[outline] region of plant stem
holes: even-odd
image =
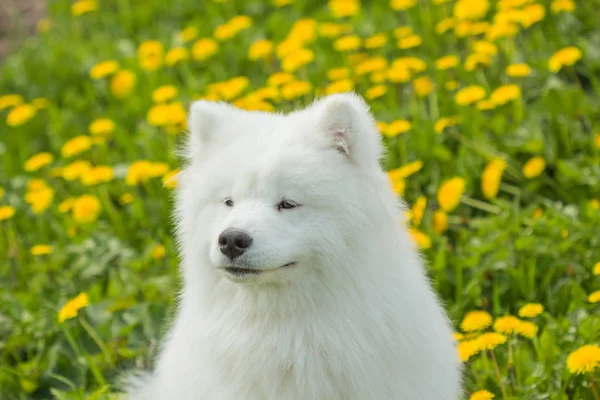
[[[463,196],[461,200],[461,202],[471,207],[475,208],[491,213],[495,214],[499,214],[501,212],[501,208],[485,202],[467,197]]]
[[[600,400],[600,396],[597,390],[595,383],[595,381],[592,374],[590,374],[590,380],[592,392],[594,396],[595,400]]]
[[[503,398],[503,399],[507,400],[508,398],[504,384],[502,380],[502,378],[498,364],[495,354],[493,350],[490,350],[490,352],[492,359],[494,367],[498,380],[499,385],[502,392]]]

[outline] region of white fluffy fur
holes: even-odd
[[[176,321],[165,340],[154,373],[130,389],[131,399],[249,400],[344,399],[454,400],[460,398],[460,366],[449,322],[430,287],[423,265],[402,221],[402,208],[379,164],[382,143],[366,105],[357,95],[331,95],[300,111],[285,115],[243,111],[221,103],[196,102],[190,109],[191,136],[187,150],[189,165],[180,173],[176,215],[182,256],[183,287]],[[242,229],[252,234],[253,244],[240,260],[247,267],[273,270],[243,278],[235,278],[218,268],[230,264],[218,250],[217,237],[226,228]],[[299,202],[302,207],[278,211],[276,205],[284,198]],[[225,197],[236,202],[232,208],[222,203]],[[298,263],[292,267],[273,269],[290,262]]]

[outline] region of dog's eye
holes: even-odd
[[[295,202],[291,200],[282,200],[277,206],[278,211],[280,211],[283,209],[292,209],[298,206],[299,205]]]
[[[224,204],[229,207],[233,207],[234,205],[234,204],[233,200],[229,198],[225,198],[223,201],[223,205]]]

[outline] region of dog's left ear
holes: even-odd
[[[382,150],[381,138],[367,105],[361,97],[352,93],[330,95],[320,100],[315,104],[317,115],[317,129],[321,135],[326,135],[327,144],[345,155],[358,164],[364,164],[379,160]]]

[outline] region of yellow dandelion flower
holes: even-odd
[[[424,233],[417,229],[410,229],[409,232],[411,236],[414,241],[419,247],[420,249],[425,250],[431,248],[432,244],[430,237]]]
[[[95,221],[98,217],[101,211],[101,204],[97,197],[90,195],[84,195],[75,199],[72,208],[73,219],[79,223],[89,223]]]
[[[445,70],[456,67],[457,66],[459,62],[459,58],[457,56],[453,55],[447,55],[437,59],[435,62],[435,65],[438,70]]]
[[[413,30],[411,26],[401,26],[394,29],[393,34],[397,39],[404,38],[413,35]]]
[[[480,86],[475,85],[471,85],[464,88],[458,91],[455,96],[455,100],[458,105],[469,105],[481,100],[486,96],[486,92],[484,88]]]
[[[413,127],[409,121],[400,119],[391,122],[387,127],[387,129],[383,132],[385,136],[392,137],[396,136],[403,133],[407,132]]]
[[[405,188],[405,182],[403,178],[395,178],[388,173],[388,177],[390,178],[390,184],[392,188],[392,189],[397,195],[401,196],[404,194]]]
[[[393,10],[397,11],[401,11],[409,9],[415,6],[417,2],[416,0],[391,0],[390,2],[390,6]]]
[[[64,158],[68,158],[79,154],[87,150],[91,147],[92,143],[90,137],[86,136],[80,135],[68,141],[62,146],[61,150],[61,154]]]
[[[336,40],[333,44],[334,49],[340,52],[357,50],[361,45],[361,38],[355,35],[348,36],[342,37]]]
[[[294,41],[304,45],[311,42],[315,40],[316,36],[317,28],[317,21],[313,19],[309,18],[302,18],[304,19],[297,20],[292,26],[288,35],[288,40]]]
[[[433,228],[435,233],[440,234],[444,233],[448,228],[448,218],[447,214],[443,211],[442,210],[438,210],[434,212],[433,217]]]
[[[575,11],[576,7],[574,1],[570,0],[554,0],[551,4],[551,11],[553,14],[557,14],[563,12],[573,13]]]
[[[468,400],[490,400],[494,398],[495,396],[494,394],[486,390],[480,390],[471,394],[471,395]]]
[[[283,70],[287,72],[293,72],[305,65],[308,64],[314,60],[315,55],[313,51],[308,49],[301,48],[293,53],[288,55],[282,60],[281,65]]]
[[[533,323],[528,321],[521,321],[517,327],[515,329],[515,333],[530,339],[534,338],[537,334],[539,329],[539,327]]]
[[[363,75],[374,72],[379,71],[385,70],[387,68],[388,64],[386,59],[382,57],[372,57],[358,63],[354,69],[355,75]]]
[[[391,82],[396,83],[403,83],[408,82],[411,78],[411,74],[409,69],[408,68],[400,67],[392,67],[388,72],[387,77]]]
[[[189,59],[189,52],[187,48],[181,47],[176,47],[169,50],[165,56],[165,65],[169,66],[173,66],[181,62]]]
[[[15,215],[15,211],[14,207],[10,206],[0,206],[0,221],[6,220],[11,218]]]
[[[476,108],[479,110],[491,110],[497,107],[499,105],[493,101],[489,99],[484,99],[476,103]]]
[[[327,78],[332,81],[341,80],[349,77],[350,73],[350,72],[349,68],[345,67],[341,67],[339,68],[333,68],[327,71]]]
[[[157,244],[152,248],[151,253],[151,257],[154,259],[163,259],[166,254],[166,250],[165,246],[161,244]]]
[[[329,9],[331,13],[335,18],[339,18],[351,16],[356,15],[360,10],[360,0],[329,0],[328,5]]]
[[[177,185],[177,177],[180,171],[181,170],[173,170],[166,174],[165,174],[163,178],[162,177],[163,186],[169,189],[174,189]]]
[[[427,68],[427,64],[422,59],[415,57],[401,57],[396,59],[392,62],[391,69],[399,68],[406,69],[413,73],[417,73],[425,71]]]
[[[107,138],[111,136],[116,126],[114,122],[110,119],[106,118],[97,118],[89,125],[88,130],[91,135],[104,138]]]
[[[80,178],[84,173],[91,169],[91,165],[88,161],[84,161],[80,160],[81,161],[76,161],[64,167],[62,171],[62,176],[64,180],[71,181]]]
[[[546,163],[543,157],[537,156],[528,160],[523,167],[522,172],[525,177],[529,179],[535,178],[542,174],[545,168]]]
[[[135,74],[133,71],[125,69],[117,72],[112,78],[110,84],[110,90],[112,94],[115,98],[120,99],[127,97],[133,90],[136,84],[137,79]]]
[[[248,59],[255,61],[260,59],[264,59],[271,55],[273,51],[273,43],[268,40],[260,40],[253,43],[250,47],[248,53]]]
[[[75,198],[71,197],[69,197],[60,203],[58,208],[59,212],[64,214],[65,213],[70,212],[75,202]]]
[[[483,350],[491,350],[495,349],[498,345],[506,343],[507,337],[499,333],[491,332],[481,334],[477,339],[478,346]]]
[[[600,275],[600,261],[596,263],[593,268],[593,274],[596,275]]]
[[[529,303],[527,304],[526,304],[520,308],[518,313],[520,317],[527,318],[533,318],[537,316],[542,313],[544,310],[544,306],[538,303]]]
[[[300,97],[307,94],[311,92],[312,88],[312,84],[307,81],[294,81],[284,85],[281,89],[281,94],[284,99],[289,100]]]
[[[328,94],[340,93],[352,91],[354,88],[354,83],[352,80],[348,79],[343,79],[330,83],[325,89],[325,93]]]
[[[89,305],[89,297],[84,291],[77,296],[66,303],[60,310],[58,314],[58,319],[59,323],[63,323],[66,320],[73,318],[77,316],[79,311]]]
[[[505,71],[508,76],[520,78],[525,77],[531,74],[531,69],[527,64],[523,63],[518,63],[516,64],[511,64],[507,67]]]
[[[137,51],[138,57],[138,61],[141,68],[148,71],[154,71],[160,68],[163,64],[164,48],[162,43],[156,40],[149,40],[140,44]]]
[[[388,171],[388,174],[392,180],[400,179],[404,179],[416,173],[421,170],[423,166],[423,162],[420,160],[418,160],[413,162],[406,164],[398,168]]]
[[[458,0],[455,4],[453,10],[453,16],[459,20],[476,20],[484,18],[490,8],[490,4],[488,0]]]
[[[369,49],[373,49],[382,47],[386,44],[387,40],[387,36],[383,33],[379,33],[381,34],[376,34],[366,39],[365,38],[364,44],[365,48]]]
[[[292,4],[293,2],[293,0],[272,0],[273,4],[277,7],[282,7],[286,5]]]
[[[159,87],[152,92],[152,100],[157,103],[163,103],[171,100],[177,96],[178,90],[175,86],[171,85],[164,85]]]
[[[223,41],[231,38],[235,36],[240,32],[252,26],[253,22],[252,18],[248,16],[244,15],[239,15],[232,18],[227,22],[217,27],[214,32],[214,37],[218,40]]]
[[[53,155],[47,152],[43,152],[35,155],[31,157],[25,162],[24,167],[25,171],[32,172],[36,171],[49,164],[53,161]]]
[[[411,221],[414,228],[418,227],[421,223],[422,219],[424,215],[427,204],[427,199],[423,196],[419,196],[416,200],[411,210],[412,217]]]
[[[53,247],[49,245],[45,244],[37,244],[39,245],[35,245],[30,249],[30,253],[34,256],[45,255],[51,254],[53,251]]]
[[[433,90],[433,83],[429,77],[419,77],[413,80],[413,87],[415,92],[417,96],[421,97],[425,97],[429,95]]]
[[[481,40],[477,40],[479,41],[475,41],[472,45],[472,48],[475,53],[489,56],[493,56],[497,54],[498,53],[498,49],[496,45],[494,43],[487,41]]]
[[[454,210],[459,204],[462,196],[465,190],[466,183],[464,179],[460,177],[455,177],[448,180],[443,183],[438,191],[437,196],[438,203],[443,210],[447,212]]]
[[[521,91],[520,87],[514,84],[506,84],[508,85],[503,85],[499,87],[492,92],[490,96],[491,101],[498,105],[502,105],[507,103],[513,100],[519,99],[521,96]]]
[[[125,205],[132,203],[134,198],[132,194],[128,192],[120,196],[119,201],[120,204]]]
[[[72,4],[71,9],[71,14],[74,16],[78,16],[94,11],[98,9],[98,5],[96,0],[78,0]]]
[[[571,373],[576,374],[591,373],[600,366],[600,347],[597,345],[585,345],[570,353],[567,359],[567,367]]]
[[[365,94],[365,97],[370,100],[380,97],[386,94],[387,92],[387,87],[384,85],[377,85],[368,89]]]
[[[319,24],[318,28],[320,36],[327,38],[335,38],[343,34],[348,32],[351,28],[347,25],[343,25],[334,23],[324,22]]]
[[[445,33],[453,29],[456,25],[456,20],[453,18],[447,18],[442,20],[436,24],[435,29],[436,33],[441,34]]]
[[[489,55],[481,53],[473,53],[468,55],[465,61],[464,65],[464,69],[469,72],[473,71],[479,66],[487,67],[491,65],[491,59]]]
[[[435,133],[440,134],[447,128],[450,127],[454,126],[459,123],[459,117],[442,117],[435,122],[434,129]]]
[[[522,321],[516,317],[509,315],[500,317],[495,320],[493,324],[493,329],[498,332],[505,334],[510,334],[516,332],[517,328],[521,323]]]
[[[191,26],[186,28],[182,30],[178,33],[178,39],[183,42],[186,43],[192,40],[197,37],[198,33],[198,29],[195,27]]]
[[[459,332],[454,332],[452,335],[454,339],[456,342],[460,342],[460,341],[464,340],[465,336],[465,335]]]
[[[481,180],[481,189],[485,197],[490,200],[495,199],[497,195],[501,181],[502,176],[505,169],[507,165],[503,159],[494,159],[489,162],[484,169]]]
[[[26,104],[18,105],[11,109],[7,116],[6,123],[8,126],[15,127],[23,125],[35,116],[35,109],[32,105]]]
[[[268,77],[267,81],[267,85],[277,87],[290,82],[294,80],[295,79],[294,75],[291,74],[286,72],[277,72],[273,74]]]
[[[219,48],[219,44],[214,40],[210,38],[202,38],[195,42],[191,50],[192,54],[192,58],[197,61],[203,61],[209,58],[218,52]]]
[[[410,36],[403,38],[398,39],[397,46],[400,49],[411,49],[420,46],[422,42],[422,38],[420,36],[416,35],[410,35]]]
[[[600,290],[599,290],[592,292],[588,297],[588,301],[591,303],[596,303],[600,302]]]
[[[471,357],[482,351],[476,338],[471,340],[465,340],[460,342],[457,346],[458,355],[462,362],[468,361]]]
[[[465,332],[471,332],[480,331],[488,327],[492,324],[492,318],[490,314],[484,311],[476,310],[477,311],[472,311],[466,314],[461,323],[461,330]]]
[[[578,60],[582,58],[582,51],[575,47],[566,47],[559,50],[552,55],[549,61],[549,70],[555,73],[559,71],[563,66],[571,66],[575,64]]]
[[[54,195],[54,190],[48,186],[42,181],[42,185],[39,187],[29,187],[25,197],[26,202],[29,203],[34,214],[40,214],[44,212],[50,205],[53,199]]]
[[[23,103],[24,101],[23,97],[19,95],[13,94],[10,94],[6,95],[0,96],[0,111],[5,109],[14,107],[19,105]]]
[[[81,176],[81,183],[86,186],[91,186],[111,181],[114,177],[113,169],[109,166],[97,166],[92,168],[86,172]]]
[[[119,63],[115,60],[107,60],[94,65],[90,71],[90,77],[93,79],[100,79],[113,74],[119,69]]]

